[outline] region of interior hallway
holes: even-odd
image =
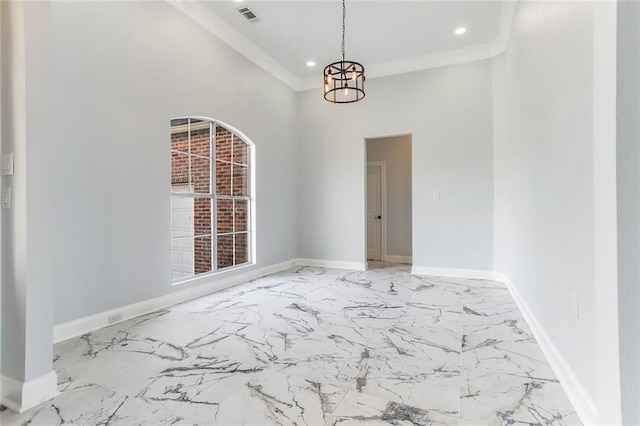
[[[407,265],[374,264],[375,269],[363,272],[307,267],[295,268],[57,344],[54,363],[61,395],[20,415],[5,409],[0,414],[1,425],[110,424],[249,425],[454,424],[537,424],[554,425],[581,423],[504,284],[493,281],[412,276]]]

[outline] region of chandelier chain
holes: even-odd
[[[343,0],[342,3],[342,32],[342,57],[343,63],[345,60],[345,30],[346,28],[345,23],[346,11],[345,0]]]
[[[343,104],[357,102],[361,101],[365,96],[365,82],[364,67],[358,62],[346,60],[346,0],[342,0],[342,41],[341,50],[342,56],[341,60],[331,63],[324,68],[323,75],[323,88],[325,100],[332,103]]]

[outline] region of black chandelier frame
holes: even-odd
[[[324,68],[323,77],[324,99],[333,103],[353,103],[362,100],[365,96],[365,83],[366,79],[364,66],[358,62],[345,60],[345,29],[346,9],[345,0],[342,0],[342,60],[331,63]]]
[[[334,103],[351,103],[361,101],[365,96],[365,83],[364,66],[358,62],[341,60],[333,63],[326,66],[324,70],[324,98],[328,101]]]

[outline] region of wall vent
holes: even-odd
[[[238,8],[239,13],[243,15],[247,20],[251,22],[255,22],[259,20],[256,14],[248,8],[247,7],[243,7],[239,9]]]

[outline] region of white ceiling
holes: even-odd
[[[501,52],[506,44],[515,6],[514,1],[420,1],[380,0],[376,1],[346,0],[346,59],[360,62],[364,65],[369,78],[429,68],[491,57]],[[323,66],[341,59],[342,4],[340,0],[295,0],[283,1],[253,0],[179,1],[171,3],[243,54],[297,90],[321,86]],[[258,16],[258,22],[249,22],[237,10],[246,6]],[[454,29],[466,26],[467,32],[461,36],[454,35]],[[316,68],[309,68],[306,64],[310,59],[317,63]]]

